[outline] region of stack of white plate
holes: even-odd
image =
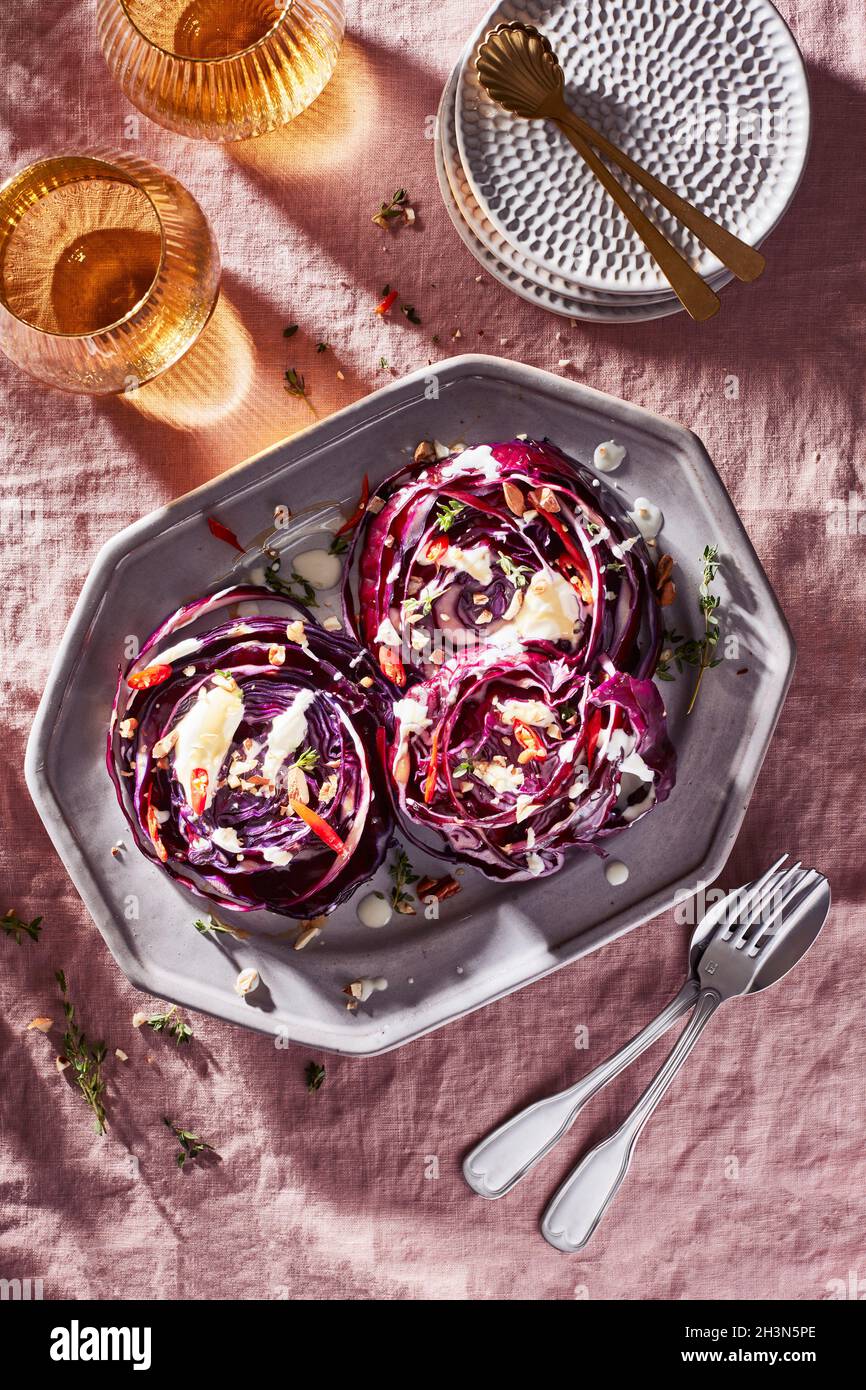
[[[566,98],[573,109],[639,163],[754,247],[771,233],[792,200],[805,165],[809,139],[809,98],[803,62],[791,33],[769,0],[504,0],[493,7],[473,35],[445,87],[438,115],[436,155],[440,188],[453,223],[476,259],[497,279],[525,299],[569,318],[606,322],[655,319],[681,311],[681,305],[642,242],[576,152],[551,122],[521,120],[498,107],[480,87],[474,64],[478,43],[494,26],[516,20],[536,26],[550,41],[565,72]],[[717,259],[646,194],[617,172],[618,178],[708,282],[718,289],[732,278]]]

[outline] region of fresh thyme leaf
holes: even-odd
[[[447,532],[467,505],[456,499],[451,499],[440,505],[436,519],[436,523],[442,532]]]
[[[453,775],[459,777],[465,777],[473,774],[475,770],[475,762],[470,756],[466,756],[453,768]]]
[[[323,353],[328,350],[329,346],[326,342],[318,342],[316,345],[316,353]]]
[[[605,562],[605,573],[611,572],[616,573],[623,571],[625,567],[624,561],[614,560]]]
[[[325,1080],[326,1070],[324,1066],[313,1061],[309,1061],[305,1070],[306,1084],[306,1088],[308,1092],[313,1093],[320,1089]]]
[[[299,756],[291,766],[305,772],[314,770],[318,762],[319,756],[318,752],[314,749],[310,747],[305,747]]]
[[[180,1145],[180,1149],[176,1156],[177,1167],[182,1168],[189,1162],[195,1161],[206,1152],[216,1153],[214,1147],[195,1133],[177,1125],[167,1117],[163,1117],[163,1122],[173,1135]]]
[[[172,1005],[166,1013],[152,1015],[146,1019],[146,1024],[156,1033],[164,1032],[169,1036],[173,1037],[177,1045],[188,1044],[192,1038],[193,1034],[192,1027],[181,1018],[176,1005]]]
[[[284,338],[291,338],[298,330],[298,324],[289,324],[283,331]]]
[[[7,936],[14,937],[17,944],[21,945],[25,935],[34,941],[38,941],[40,934],[43,919],[40,915],[28,923],[19,918],[15,910],[10,908],[0,920],[0,925]]]
[[[205,936],[220,934],[227,934],[238,940],[247,940],[250,934],[242,929],[229,925],[222,921],[212,913],[208,913],[207,920],[197,919],[194,923],[195,929],[201,934]]]
[[[66,1027],[63,1037],[63,1058],[72,1069],[77,1086],[94,1115],[96,1132],[102,1136],[108,1127],[104,1104],[105,1082],[101,1072],[106,1053],[105,1042],[91,1043],[75,1022],[75,1009],[69,997],[66,978],[63,970],[57,970],[55,975],[63,1003]]]
[[[559,716],[562,723],[567,723],[578,715],[576,706],[566,702],[559,707]]]
[[[309,607],[317,605],[316,591],[312,585],[295,571],[291,571],[291,579],[287,582],[279,577],[279,563],[275,562],[265,570],[265,583],[273,590]]]
[[[407,886],[418,881],[419,875],[414,872],[405,850],[399,849],[389,867],[388,872],[393,884],[391,895],[391,906],[398,910],[402,905],[411,904],[411,894],[404,892]]]
[[[518,588],[526,587],[528,581],[526,577],[531,571],[531,567],[515,563],[508,555],[500,551],[498,553],[500,566],[505,576]]]
[[[329,554],[338,556],[345,553],[349,549],[350,540],[348,534],[338,535],[334,534],[328,549]]]
[[[422,321],[413,305],[401,304],[400,308],[402,312],[406,317],[409,322],[415,325],[420,325]]]

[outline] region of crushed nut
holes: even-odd
[[[290,622],[286,628],[286,636],[289,641],[301,646],[306,646],[305,622],[299,619]]]
[[[415,890],[418,897],[423,901],[433,898],[440,902],[444,901],[453,896],[461,890],[461,886],[452,875],[447,875],[435,880],[429,876],[422,877],[417,884]]]
[[[115,1055],[120,1062],[125,1062],[129,1060],[128,1055],[121,1048],[115,1048]]]
[[[509,481],[503,483],[503,491],[506,503],[511,512],[518,516],[522,516],[525,510],[525,500],[521,489],[515,484]]]
[[[554,492],[549,487],[545,486],[539,489],[533,489],[528,494],[528,499],[533,508],[551,513],[560,512],[560,505]]]
[[[436,461],[437,455],[434,442],[429,440],[423,440],[416,446],[413,456],[414,463],[431,463]]]
[[[27,1026],[27,1030],[36,1029],[44,1034],[48,1033],[53,1025],[53,1020],[48,1017],[40,1017],[33,1018]]]
[[[317,926],[308,926],[300,932],[293,944],[293,949],[297,951],[303,950],[306,946],[320,934],[321,928]]]
[[[178,738],[178,733],[177,729],[172,729],[154,744],[152,750],[152,756],[158,760],[166,756],[173,749],[177,742]]]
[[[234,986],[235,992],[243,997],[251,993],[258,988],[260,981],[258,972],[255,968],[249,967],[239,973]]]
[[[359,682],[360,686],[366,688],[371,688],[374,684],[374,679],[369,675],[361,678]]]
[[[284,645],[273,644],[269,647],[268,654],[268,658],[269,664],[276,667],[280,667],[285,664],[286,656],[286,649]]]
[[[665,554],[660,556],[657,562],[655,572],[655,586],[658,593],[662,588],[670,576],[674,565],[673,557],[669,554]]]
[[[58,1072],[62,1074],[70,1065],[69,1061],[65,1056],[61,1055],[55,1059],[55,1066]]]
[[[121,738],[126,739],[131,739],[138,727],[139,721],[132,717],[121,720],[119,727],[119,733]]]

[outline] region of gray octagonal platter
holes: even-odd
[[[56,657],[31,734],[26,757],[27,784],[54,843],[112,953],[132,983],[155,996],[322,1049],[364,1056],[393,1048],[577,959],[668,908],[678,896],[719,875],[741,823],[793,672],[794,648],[787,624],[736,512],[702,444],[689,430],[630,404],[536,369],[491,357],[465,355],[410,375],[265,452],[122,531],[98,555]],[[625,500],[648,495],[665,513],[659,544],[676,557],[679,594],[669,620],[689,635],[697,631],[695,599],[704,544],[717,544],[722,562],[719,578],[727,656],[705,681],[693,715],[686,717],[692,672],[662,687],[680,767],[674,795],[607,848],[631,870],[626,883],[612,888],[596,855],[572,854],[559,874],[530,883],[502,887],[467,869],[460,894],[443,904],[439,921],[396,915],[382,931],[360,925],[352,901],[337,910],[318,939],[300,953],[290,946],[297,929],[271,914],[221,914],[252,933],[247,941],[202,936],[192,925],[208,906],[178,886],[132,848],[113,858],[110,846],[129,837],[104,765],[106,729],[117,673],[129,636],[142,638],[178,605],[262,563],[254,548],[229,569],[232,552],[209,532],[205,519],[215,513],[239,535],[263,537],[272,529],[275,506],[290,506],[297,520],[284,538],[290,548],[305,548],[356,496],[365,470],[374,485],[398,466],[421,438],[472,445],[522,435],[549,438],[590,467],[596,445],[613,437],[629,451],[614,483]],[[384,977],[389,985],[350,1014],[342,987],[359,977]],[[238,972],[250,965],[258,968],[263,985],[244,1000],[233,991]],[[384,869],[372,885],[386,888]]]

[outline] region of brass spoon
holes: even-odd
[[[766,263],[762,255],[680,197],[576,115],[564,101],[564,74],[548,40],[534,27],[515,22],[498,26],[481,42],[475,59],[478,76],[489,96],[505,109],[526,119],[550,119],[555,123],[592,170],[648,248],[688,313],[698,322],[712,317],[721,306],[717,295],[638,206],[590,146],[596,146],[694,233],[741,281],[752,281],[760,275]]]

